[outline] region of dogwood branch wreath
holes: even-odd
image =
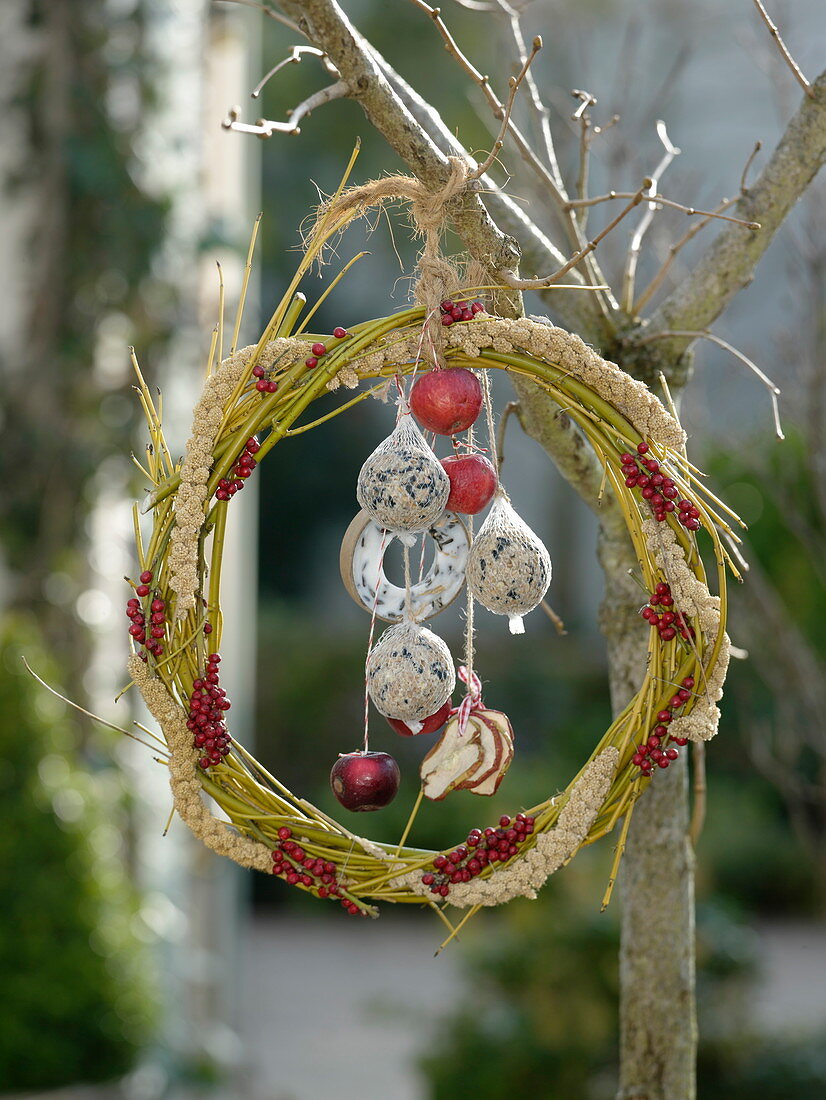
[[[733,514],[711,494],[685,455],[685,435],[677,420],[645,386],[606,361],[574,334],[535,320],[497,318],[482,311],[442,329],[440,350],[446,365],[530,377],[577,424],[594,449],[604,471],[604,490],[614,494],[622,510],[648,599],[643,615],[649,623],[647,675],[636,696],[597,740],[591,755],[565,790],[438,851],[375,841],[364,839],[290,790],[230,736],[226,721],[229,703],[220,685],[221,563],[226,527],[235,493],[284,437],[315,429],[415,369],[429,312],[421,306],[325,334],[304,331],[314,309],[298,324],[306,303],[296,287],[325,240],[324,231],[308,250],[292,282],[257,344],[231,353],[206,377],[182,463],[173,463],[154,401],[135,364],[151,438],[144,470],[151,482],[151,533],[144,541],[136,505],[135,528],[139,574],[127,609],[133,646],[128,670],[165,738],[174,808],[194,834],[214,851],[322,898],[337,899],[350,913],[377,916],[376,902],[427,904],[441,912],[445,903],[474,912],[521,896],[534,897],[548,876],[625,819],[604,904],[608,902],[635,801],[687,741],[706,741],[715,735],[730,649],[726,629],[726,568],[738,575],[720,536],[736,539]],[[342,388],[360,391],[315,421],[304,416],[319,397]],[[717,595],[712,595],[696,539],[700,533],[711,542]],[[469,301],[475,294],[455,288],[452,299]]]

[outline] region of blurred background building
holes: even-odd
[[[245,1100],[533,1096],[598,1099],[614,1096],[617,920],[598,912],[611,844],[587,850],[533,902],[481,915],[452,949],[433,959],[441,934],[431,914],[386,912],[368,927],[219,861],[172,823],[165,776],[149,750],[93,725],[40,689],[22,670],[21,654],[51,683],[111,722],[129,724],[131,700],[113,701],[125,682],[124,576],[132,571],[130,507],[145,487],[129,456],[144,449],[127,348],[134,345],[147,379],[162,389],[168,438],[181,451],[218,311],[218,261],[232,318],[253,218],[264,210],[256,276],[243,330],[253,340],[296,266],[302,219],[337,183],[358,135],[363,139],[357,181],[400,167],[352,102],[332,102],[303,121],[301,135],[262,142],[220,129],[229,107],[277,119],[324,82],[313,61],[285,67],[252,104],[248,93],[295,42],[288,30],[250,5],[197,0],[8,0],[0,6],[0,232],[3,503],[0,507],[0,700],[0,1093],[88,1098],[239,1097]],[[709,817],[698,847],[702,1097],[803,1099],[826,1093],[826,888],[826,740],[823,678],[826,262],[823,182],[804,200],[716,331],[753,359],[780,384],[786,443],[774,442],[767,394],[721,349],[702,347],[682,411],[693,457],[749,525],[750,582],[733,597],[733,640],[750,655],[731,670],[720,737],[709,749]],[[238,504],[225,572],[225,677],[233,702],[234,733],[292,787],[332,813],[329,764],[358,741],[366,623],[338,580],[338,541],[355,511],[355,473],[390,425],[389,409],[371,401],[319,432],[285,441]],[[622,116],[595,148],[593,189],[635,188],[661,155],[653,123],[661,117],[682,154],[662,184],[665,194],[706,209],[735,191],[755,140],[770,150],[799,97],[749,4],[539,0],[523,7],[526,30],[546,37],[538,70],[566,168],[577,157],[570,88],[586,88],[597,97],[596,121]],[[491,701],[511,715],[521,750],[491,814],[534,803],[568,780],[610,715],[597,619],[601,592],[593,518],[513,421],[506,437],[506,471],[517,508],[548,543],[555,564],[550,600],[569,628],[564,638],[535,614],[526,640],[506,638],[499,621],[480,613],[479,661]],[[470,150],[491,145],[485,110],[413,4],[358,0],[346,10],[398,70],[433,100]],[[402,219],[347,233],[331,266],[303,289],[311,299],[360,247],[370,250],[321,309],[320,331],[404,307],[415,253]],[[826,28],[818,0],[794,0],[773,11],[805,72],[817,73],[826,49]],[[504,87],[504,39],[489,13],[456,4],[445,10],[466,51]],[[376,744],[399,757],[406,783],[395,805],[358,828],[383,839],[402,832],[422,751],[374,723]],[[425,846],[477,823],[479,809],[458,798],[423,814],[415,836]],[[640,269],[644,285],[684,227],[679,213],[659,215]],[[620,231],[602,246],[604,267],[620,270],[628,236]],[[449,610],[439,630],[456,647],[463,621]]]

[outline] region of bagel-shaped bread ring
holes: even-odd
[[[384,573],[383,556],[395,535],[384,529],[363,510],[354,517],[343,538],[340,554],[340,571],[345,587],[354,600],[372,614],[374,608],[378,618],[393,623],[401,621],[405,614],[405,590],[389,581]],[[423,579],[411,586],[411,616],[418,622],[432,618],[450,604],[462,589],[470,546],[470,539],[466,528],[456,514],[446,511],[426,532],[435,542],[435,555],[432,565]]]

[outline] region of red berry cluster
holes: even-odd
[[[193,745],[205,754],[197,762],[203,770],[221,763],[230,750],[231,739],[223,719],[224,713],[232,707],[224,689],[220,687],[218,669],[221,659],[216,652],[208,656],[204,677],[195,679],[189,701],[189,710],[186,724],[188,729],[193,732]]]
[[[681,682],[681,686],[669,701],[668,706],[656,714],[656,723],[647,741],[636,746],[636,750],[632,758],[632,764],[639,767],[643,776],[650,776],[655,765],[662,769],[667,768],[672,761],[679,757],[678,749],[673,745],[684,746],[687,742],[687,738],[669,737],[668,726],[674,717],[673,712],[682,707],[691,697],[695,681],[693,677],[687,676]],[[665,747],[669,740],[674,743]]]
[[[275,393],[278,389],[278,383],[268,376],[268,371],[257,363],[252,370],[252,374],[256,379],[255,387],[258,392],[265,393]]]
[[[440,303],[442,325],[448,326],[458,321],[470,321],[477,314],[484,311],[485,307],[481,301],[475,301],[470,304],[457,302],[447,299]]]
[[[688,624],[681,612],[673,609],[673,598],[669,585],[664,582],[658,582],[647,606],[639,613],[657,630],[662,641],[670,641],[679,633],[684,640],[695,637],[695,629]],[[656,611],[658,606],[664,609],[661,614]]]
[[[166,617],[164,601],[156,595],[152,599],[151,583],[153,579],[153,572],[146,570],[140,574],[139,583],[135,588],[136,596],[127,600],[126,613],[132,623],[129,629],[130,636],[149,653],[156,657],[161,656],[165,650],[161,641],[164,637]],[[146,654],[140,654],[144,659]]]
[[[218,500],[227,501],[244,487],[244,482],[251,474],[257,463],[254,457],[261,446],[253,435],[246,441],[245,448],[232,471],[232,477],[220,479],[214,496]]]
[[[620,456],[625,485],[630,488],[639,488],[643,498],[649,502],[655,521],[664,522],[667,514],[676,511],[678,520],[687,530],[695,531],[700,528],[699,510],[689,499],[682,499],[677,502],[678,491],[672,479],[662,473],[659,462],[652,457],[644,458],[649,451],[649,445],[643,441],[637,445],[637,455],[626,452]]]
[[[355,902],[342,895],[343,889],[337,877],[339,867],[333,862],[309,856],[299,844],[292,840],[292,830],[284,825],[278,832],[279,839],[272,853],[274,875],[283,877],[290,885],[301,885],[313,889],[319,898],[339,897],[343,908],[353,915],[363,911]]]
[[[521,845],[534,832],[534,818],[520,813],[512,819],[506,815],[499,818],[499,828],[489,827],[483,831],[477,828],[470,831],[464,844],[449,852],[435,857],[432,864],[433,870],[428,870],[420,877],[423,884],[430,887],[430,892],[445,897],[449,895],[450,885],[469,881],[481,873],[489,863],[505,862],[517,854]]]
[[[319,359],[326,355],[328,350],[325,344],[318,342],[313,344],[311,349],[312,355],[305,360],[305,366],[310,369],[314,369],[318,364]],[[333,336],[338,340],[346,338],[349,334],[347,330],[339,326],[333,330]]]

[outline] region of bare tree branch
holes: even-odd
[[[299,123],[302,118],[312,113],[313,110],[334,100],[349,97],[350,89],[346,82],[340,80],[314,93],[295,107],[289,114],[288,118],[284,123],[275,120],[261,119],[254,124],[247,124],[239,121],[239,108],[232,108],[228,116],[221,124],[224,129],[255,135],[264,138],[270,138],[277,132],[295,135],[300,133]]]
[[[777,27],[770,18],[761,0],[754,0],[755,5],[761,17],[765,23],[776,43],[784,60],[807,95],[811,97],[814,93],[811,85],[802,72],[782,38]]]
[[[670,330],[704,331],[724,311],[733,297],[751,281],[756,265],[791,209],[814,178],[826,159],[826,75],[824,71],[813,86],[814,95],[804,99],[758,179],[737,203],[736,214],[748,220],[760,220],[761,230],[746,234],[737,226],[726,226],[712,243],[691,273],[656,310],[645,333]],[[663,352],[675,359],[687,346],[689,338],[676,337],[663,342]]]

